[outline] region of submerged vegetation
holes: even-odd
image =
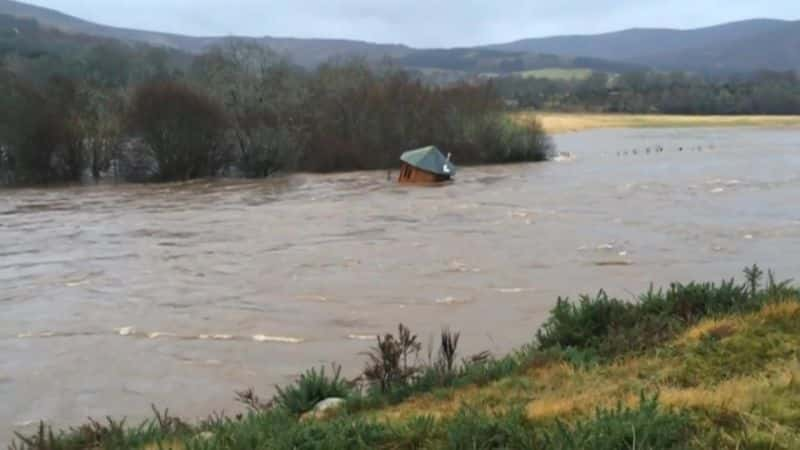
[[[495,358],[486,353],[458,359],[459,334],[444,330],[437,348],[427,348],[428,359],[419,357],[424,348],[410,330],[401,324],[396,335],[382,335],[368,355],[363,378],[343,381],[339,371],[311,370],[292,385],[280,389],[272,402],[262,402],[250,391],[238,395],[249,407],[249,413],[235,417],[215,416],[192,426],[158,411],[154,419],[136,428],[110,420],[106,423],[95,422],[66,432],[52,433],[44,424],[35,436],[21,438],[10,447],[17,450],[84,449],[312,449],[320,448],[584,449],[796,449],[800,443],[800,291],[753,266],[745,271],[746,282],[672,284],[668,289],[651,289],[633,303],[613,298],[602,292],[573,301],[560,299],[534,342],[505,357]],[[318,402],[333,397],[341,398],[341,407],[328,417],[306,416]]]
[[[451,152],[458,164],[546,160],[551,148],[547,137],[536,121],[521,123],[508,119],[502,99],[490,83],[459,84],[442,87],[427,85],[391,64],[371,64],[361,60],[333,61],[309,71],[254,43],[233,40],[199,55],[176,54],[147,46],[135,47],[95,38],[73,45],[72,51],[47,46],[46,30],[41,40],[15,41],[0,51],[0,184],[38,184],[108,178],[134,180],[180,180],[219,176],[267,177],[275,173],[297,170],[321,172],[394,168],[402,151],[432,144]],[[36,24],[27,24],[26,36],[36,36]]]

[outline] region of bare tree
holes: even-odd
[[[153,82],[142,85],[134,92],[128,115],[129,121],[132,131],[139,133],[149,147],[158,165],[158,175],[163,180],[186,180],[200,177],[217,175],[231,159],[229,148],[225,142],[224,135],[227,125],[227,118],[221,105],[212,98],[185,84],[169,82]]]

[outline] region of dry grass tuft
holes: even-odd
[[[685,332],[677,341],[681,343],[686,343],[695,342],[707,336],[711,336],[719,339],[730,336],[737,332],[743,325],[740,319],[732,318],[725,318],[721,319],[711,319],[705,320]]]
[[[800,318],[800,301],[788,301],[786,302],[774,303],[765,306],[760,312],[756,313],[757,318],[768,321],[770,320],[790,318],[793,317]]]

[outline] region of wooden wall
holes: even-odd
[[[435,174],[416,168],[405,163],[403,163],[400,170],[400,174],[398,180],[401,183],[433,183],[447,181],[450,177]]]

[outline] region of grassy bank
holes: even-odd
[[[589,449],[800,449],[800,291],[753,267],[746,270],[746,282],[672,284],[668,289],[647,291],[635,303],[607,297],[603,292],[573,301],[560,299],[534,342],[505,357],[458,355],[458,334],[445,331],[434,356],[418,358],[421,348],[414,334],[404,327],[380,338],[369,355],[361,383],[342,380],[335,371],[312,371],[265,403],[250,392],[239,394],[252,411],[242,417],[214,417],[193,426],[162,413],[139,428],[130,428],[115,422],[93,423],[69,432],[50,435],[43,426],[40,434],[12,447],[19,449],[158,449],[419,449],[423,448],[482,449],[506,448]],[[338,411],[311,418],[307,412],[317,401],[333,396],[345,399]]]
[[[704,116],[670,115],[615,114],[552,113],[523,111],[512,114],[513,119],[520,123],[527,123],[537,117],[547,133],[556,134],[580,131],[592,129],[615,128],[659,128],[702,127],[800,127],[800,116]]]

